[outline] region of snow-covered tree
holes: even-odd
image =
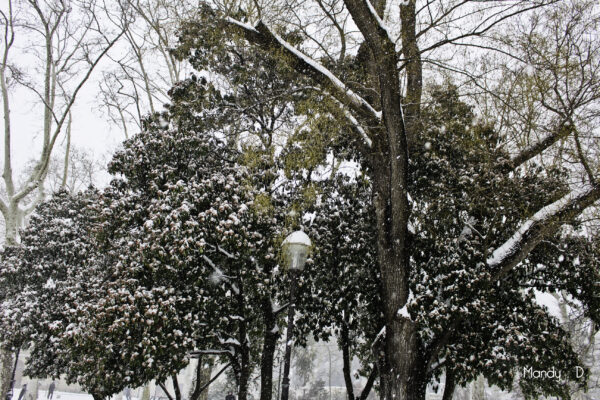
[[[411,191],[414,200],[411,222],[414,238],[411,243],[415,250],[411,264],[418,268],[410,282],[415,298],[407,310],[419,326],[419,335],[427,352],[423,368],[434,376],[445,369],[447,386],[451,391],[452,381],[463,384],[483,373],[490,382],[508,390],[515,373],[526,368],[543,369],[552,366],[563,371],[563,378],[575,380],[577,356],[565,339],[567,335],[560,327],[534,300],[534,288],[548,287],[552,289],[569,286],[573,295],[585,302],[588,315],[597,319],[598,305],[593,295],[594,283],[581,281],[580,276],[593,279],[598,276],[598,266],[591,258],[583,264],[564,263],[557,268],[555,263],[566,258],[553,249],[573,247],[569,252],[574,258],[579,252],[574,245],[569,247],[570,235],[560,230],[538,246],[509,275],[489,268],[500,251],[488,252],[508,240],[501,232],[512,225],[517,232],[525,211],[542,208],[547,198],[558,199],[567,191],[564,170],[544,171],[533,164],[517,170],[513,176],[501,175],[487,160],[507,157],[495,146],[499,139],[493,128],[475,123],[469,107],[459,101],[456,89],[450,88],[446,90],[434,89],[431,95],[432,104],[422,109],[427,129],[415,149]],[[564,385],[555,381],[520,380],[523,390],[529,396],[541,392],[565,395]],[[578,238],[583,243],[594,246],[588,239]],[[520,208],[510,207],[518,199]],[[577,225],[571,225],[573,233],[577,231]],[[493,274],[500,274],[497,280],[492,280]],[[547,260],[537,259],[543,254]]]
[[[272,221],[255,206],[261,191],[254,191],[251,178],[244,167],[235,162],[236,155],[210,129],[208,122],[192,124],[181,115],[171,121],[158,119],[148,122],[145,131],[126,142],[124,150],[115,156],[109,167],[110,172],[120,175],[103,194],[100,218],[104,221],[100,233],[110,248],[119,252],[115,266],[116,279],[109,284],[105,297],[95,305],[95,318],[88,322],[89,337],[108,337],[118,350],[114,355],[129,360],[128,364],[120,366],[116,360],[107,360],[106,370],[112,370],[116,379],[132,384],[142,383],[152,378],[161,381],[173,375],[187,363],[189,354],[193,350],[221,355],[232,366],[238,381],[240,398],[245,398],[252,365],[251,353],[256,351],[257,341],[250,342],[260,328],[260,316],[254,305],[265,285],[261,262],[263,258],[276,260],[276,256],[262,228]]]
[[[73,361],[86,355],[72,338],[81,330],[80,322],[86,311],[86,303],[96,300],[105,280],[109,278],[109,271],[99,259],[93,232],[95,217],[92,206],[99,199],[96,190],[89,190],[72,196],[65,191],[58,192],[49,200],[39,205],[31,218],[29,226],[23,230],[21,245],[8,246],[3,250],[0,277],[2,292],[0,307],[2,314],[0,341],[14,348],[29,347],[30,351],[26,373],[38,377],[67,375],[67,379],[73,379],[69,374]],[[91,393],[98,394],[91,386]]]
[[[284,276],[277,268],[281,224],[277,223],[277,216],[261,181],[263,175],[252,176],[248,168],[239,163],[240,153],[222,138],[217,111],[202,100],[218,94],[206,81],[193,78],[183,82],[172,90],[173,101],[169,112],[146,119],[143,132],[125,142],[124,149],[116,154],[109,166],[109,171],[117,176],[91,207],[92,218],[83,218],[80,222],[95,221],[82,238],[94,241],[94,254],[81,253],[81,268],[90,263],[95,268],[104,268],[104,277],[91,298],[83,297],[76,314],[76,329],[69,324],[56,325],[57,346],[64,354],[64,360],[53,367],[30,360],[29,369],[38,375],[63,373],[69,381],[76,381],[100,397],[118,392],[125,386],[138,386],[152,379],[164,382],[187,364],[191,352],[217,355],[232,366],[242,399],[247,396],[250,374],[260,358],[266,334],[272,336],[275,346],[278,336],[276,325],[277,311],[272,293]],[[46,351],[50,359],[58,355],[25,329],[21,336],[23,342],[32,341]],[[25,242],[19,250],[34,262],[40,255]],[[35,244],[40,250],[53,243],[61,233],[54,231],[44,237],[48,242]],[[58,251],[46,255],[58,265],[69,255]],[[57,214],[70,213],[70,203],[60,210],[58,199],[52,205]],[[24,266],[6,258],[7,267],[25,273]],[[183,105],[190,96],[199,101],[191,108]],[[29,282],[13,282],[16,293]],[[6,312],[16,312],[14,303],[5,303]],[[32,219],[31,230],[37,230],[41,222]],[[60,249],[69,250],[65,242]],[[80,294],[74,288],[72,297]],[[24,300],[25,311],[30,303]],[[41,320],[44,325],[53,321]]]
[[[307,85],[324,99],[317,114],[330,118],[331,124],[351,127],[343,133],[354,154],[358,154],[372,187],[372,200],[375,211],[377,255],[385,323],[385,367],[380,377],[383,399],[422,399],[434,370],[455,374],[457,380],[471,380],[475,370],[482,370],[495,383],[506,386],[516,365],[542,366],[558,359],[572,379],[575,356],[563,338],[563,332],[532,299],[529,290],[519,290],[521,271],[535,248],[549,238],[563,237],[562,225],[576,225],[577,217],[600,198],[594,170],[576,184],[561,176],[562,172],[542,172],[536,178],[534,160],[557,142],[543,136],[529,147],[504,146],[506,138],[497,134],[492,127],[466,121],[466,114],[456,116],[450,108],[447,122],[431,127],[422,112],[423,62],[436,62],[439,49],[460,46],[491,47],[484,39],[510,17],[545,6],[550,2],[519,3],[491,2],[480,3],[454,2],[449,7],[443,2],[404,1],[399,3],[346,0],[327,4],[320,2],[282,2],[280,13],[266,7],[245,13],[225,7],[202,10],[201,21],[187,25],[185,32],[188,52],[210,55],[203,35],[206,27],[214,27],[212,38],[220,37],[222,43],[242,39],[271,54],[280,68],[298,72],[297,82]],[[528,392],[563,393],[559,385],[531,382]],[[595,314],[586,290],[577,293],[587,301],[590,315]],[[535,350],[527,353],[519,351],[519,344]],[[517,329],[526,326],[530,329],[522,335]],[[356,51],[348,51],[348,44],[356,44]],[[321,132],[312,131],[311,139]]]

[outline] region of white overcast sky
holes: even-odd
[[[97,159],[106,158],[125,138],[124,133],[114,125],[108,123],[106,116],[102,114],[97,100],[98,90],[97,78],[101,75],[98,70],[80,93],[73,109],[72,142],[74,146],[92,151]],[[11,92],[11,114],[13,138],[12,139],[14,168],[20,170],[30,160],[38,157],[41,148],[42,134],[42,106],[27,89],[20,88]],[[54,149],[56,155],[64,153],[65,141],[64,131],[58,141],[59,146]]]

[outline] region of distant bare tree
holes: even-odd
[[[124,130],[125,138],[129,136],[130,126],[138,126],[144,114],[159,111],[161,106],[168,101],[167,91],[184,76],[187,64],[176,59],[170,51],[176,44],[176,31],[181,21],[191,18],[196,8],[196,3],[188,1],[146,0],[120,0],[108,11],[116,24],[132,20],[124,27],[124,44],[127,48],[126,55],[119,58],[113,58],[115,68],[104,72],[104,78],[100,83],[102,106],[108,116],[110,121]]]
[[[0,202],[0,210],[6,222],[6,242],[13,245],[18,239],[18,231],[23,217],[43,198],[44,190],[43,183],[47,175],[51,157],[56,141],[69,119],[70,112],[78,94],[100,61],[123,34],[123,31],[111,34],[99,16],[95,0],[68,1],[64,0],[45,1],[29,0],[17,3],[10,0],[6,8],[0,11],[1,22],[3,27],[2,60],[0,64],[0,83],[3,107],[4,129],[4,168],[2,176],[6,195]],[[27,88],[38,98],[42,116],[42,148],[37,162],[29,175],[21,185],[16,184],[12,163],[11,137],[13,129],[10,113],[11,88],[18,85]],[[36,62],[30,72],[17,64],[16,45],[19,34],[26,43],[28,53]],[[30,198],[37,191],[37,196]]]

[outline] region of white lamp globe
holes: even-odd
[[[286,237],[282,244],[285,258],[287,265],[291,270],[301,270],[303,269],[307,259],[310,247],[312,244],[310,239],[307,234],[302,231],[295,231]]]

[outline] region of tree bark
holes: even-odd
[[[454,376],[452,372],[447,371],[446,374],[444,391],[443,395],[442,400],[452,400],[453,394],[454,394],[455,384]]]
[[[5,242],[6,246],[13,246],[17,244],[18,240],[18,206],[12,202],[9,203],[8,212],[4,215],[5,219]]]
[[[240,344],[239,349],[240,356],[239,375],[238,384],[239,382],[238,400],[247,400],[248,392],[248,384],[250,376],[250,355],[249,344],[247,338],[247,323],[245,318],[241,318],[239,321],[239,333],[238,340]],[[239,290],[237,295],[238,301],[238,315],[243,316],[245,315],[244,310],[244,288],[242,279],[237,281]]]
[[[416,36],[416,18],[415,1],[411,0],[407,5],[400,6],[401,29],[401,38],[406,74],[407,85],[404,103],[404,108],[406,131],[409,143],[415,137],[419,129],[422,92],[422,66],[421,55]]]
[[[248,392],[248,384],[250,376],[250,363],[249,350],[247,345],[243,345],[241,351],[241,363],[239,385],[238,400],[247,400]]]
[[[8,349],[2,348],[0,351],[0,363],[1,361],[0,379],[1,399],[5,399],[10,389],[13,361],[13,353]]]
[[[190,394],[189,399],[192,400],[207,400],[208,396],[208,390],[209,388],[205,386],[210,383],[213,366],[212,359],[205,360],[205,356],[199,355],[198,362],[196,369],[196,374],[194,378],[193,390]]]
[[[372,389],[378,374],[377,369],[373,369],[368,379],[366,384],[361,393],[360,396],[355,399],[359,400],[366,400],[370,393]]]
[[[172,377],[172,382],[174,390],[175,398],[175,400],[181,400],[181,394],[178,380],[176,374],[173,374]]]
[[[343,372],[348,400],[355,400],[354,393],[352,378],[350,370],[351,366],[350,348],[348,326],[344,323],[341,328],[341,343],[343,363]]]
[[[273,392],[273,372],[274,358],[277,342],[279,337],[279,333],[276,329],[276,316],[273,311],[270,298],[264,297],[262,306],[263,310],[264,326],[263,348],[261,358],[261,383],[260,400],[271,400]]]
[[[406,132],[416,124],[405,124],[405,121],[417,121],[422,86],[420,63],[413,63],[411,68],[407,68],[407,78],[409,83],[405,97],[411,104],[404,112],[398,71],[399,59],[389,35],[377,19],[383,17],[382,9],[377,17],[365,2],[357,0],[345,0],[346,6],[362,34],[372,56],[370,62],[375,68],[382,115],[382,124],[374,130],[373,147],[369,159],[373,189],[373,202],[376,210],[378,262],[381,273],[386,330],[385,343],[385,366],[380,378],[386,381],[383,397],[388,400],[396,399],[411,400],[424,397],[424,390],[416,377],[417,371],[418,348],[416,325],[412,320],[398,315],[398,311],[406,304],[408,297],[409,268],[407,242],[408,232],[407,228],[410,211],[407,188],[408,162],[407,136],[416,132]],[[414,56],[419,53],[414,30],[416,18],[413,0],[406,6],[401,6],[403,33],[403,48]]]

